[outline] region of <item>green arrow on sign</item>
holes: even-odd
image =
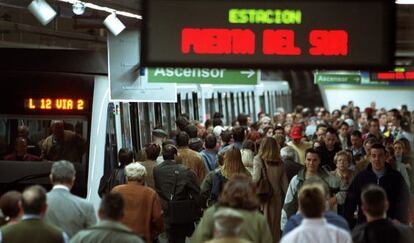
[[[361,78],[360,74],[348,73],[315,73],[315,83],[318,84],[360,84],[361,82]]]
[[[204,84],[246,84],[253,85],[257,84],[258,74],[259,71],[256,71],[252,69],[242,70],[230,70],[222,68],[153,68],[148,68],[148,82],[159,83],[181,83]]]

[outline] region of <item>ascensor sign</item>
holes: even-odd
[[[394,21],[395,15],[395,3],[387,0],[340,1],[310,0],[271,1],[211,0],[146,0],[144,4],[142,44],[142,64],[146,66],[186,66],[199,67],[203,66],[242,67],[337,68],[379,68],[392,66],[394,49],[395,35]]]

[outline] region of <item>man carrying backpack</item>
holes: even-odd
[[[154,174],[155,188],[160,198],[162,208],[164,212],[164,219],[167,236],[170,243],[184,243],[186,237],[191,235],[194,230],[194,222],[200,217],[200,191],[194,171],[183,165],[176,163],[175,158],[177,155],[177,148],[173,145],[169,144],[163,147],[162,151],[164,162],[154,168]]]

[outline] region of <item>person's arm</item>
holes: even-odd
[[[191,237],[191,243],[203,243],[213,238],[214,224],[213,215],[216,210],[216,206],[212,206],[204,212],[204,214],[196,228]]]
[[[97,219],[96,214],[94,208],[92,204],[88,203],[87,207],[88,207],[87,209],[86,226],[85,228],[95,225],[97,223]]]
[[[158,194],[154,193],[154,197],[152,203],[151,223],[152,228],[152,232],[156,233],[154,234],[156,235],[162,232],[163,232],[164,228],[163,216],[163,212],[161,207],[160,200],[158,196]]]
[[[348,223],[351,227],[351,229],[354,224],[354,213],[357,207],[358,201],[358,199],[360,195],[360,191],[359,178],[357,175],[352,181],[348,189],[348,191],[345,199],[344,208],[344,216]]]
[[[206,208],[207,206],[207,201],[209,198],[211,193],[213,181],[215,171],[213,170],[207,175],[201,184],[200,189],[201,187],[201,202],[202,208]]]
[[[255,156],[253,162],[253,170],[252,179],[254,183],[257,183],[259,180],[261,176],[262,164],[262,160],[257,156]]]
[[[404,179],[400,173],[396,173],[398,183],[395,189],[398,190],[396,194],[394,194],[398,197],[395,199],[396,204],[395,207],[395,215],[391,215],[392,219],[396,219],[405,224],[409,223],[408,222],[408,217],[409,197],[409,192],[407,184],[406,184]]]
[[[299,182],[297,176],[294,176],[290,182],[289,185],[285,198],[284,203],[281,214],[281,229],[283,229],[289,218],[296,213],[298,209],[297,206],[297,201],[296,197],[297,189]]]
[[[188,192],[191,196],[193,200],[194,199],[199,207],[201,208],[202,204],[201,205],[200,187],[199,188],[197,181],[197,177],[193,170],[187,168],[187,173],[186,171],[187,177],[187,184],[186,186],[188,190]]]

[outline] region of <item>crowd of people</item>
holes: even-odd
[[[22,192],[12,191],[1,196],[0,203],[5,225],[0,230],[0,242],[23,242],[29,238],[33,242],[155,242],[165,236],[169,242],[240,242],[356,242],[414,242],[414,196],[414,161],[413,156],[414,136],[411,129],[413,116],[404,105],[399,109],[376,109],[375,103],[362,110],[351,102],[329,113],[325,108],[308,109],[298,106],[293,113],[285,113],[282,109],[271,117],[259,112],[256,123],[247,114],[240,114],[231,126],[224,126],[221,113],[217,113],[204,124],[190,120],[184,113],[176,119],[177,130],[168,133],[160,127],[153,130],[153,141],[136,154],[125,147],[118,152],[119,167],[102,177],[98,193],[102,198],[97,219],[94,208],[89,202],[70,193],[76,177],[73,164],[65,159],[53,163],[50,176],[54,188],[48,193],[39,186],[30,186]]]

